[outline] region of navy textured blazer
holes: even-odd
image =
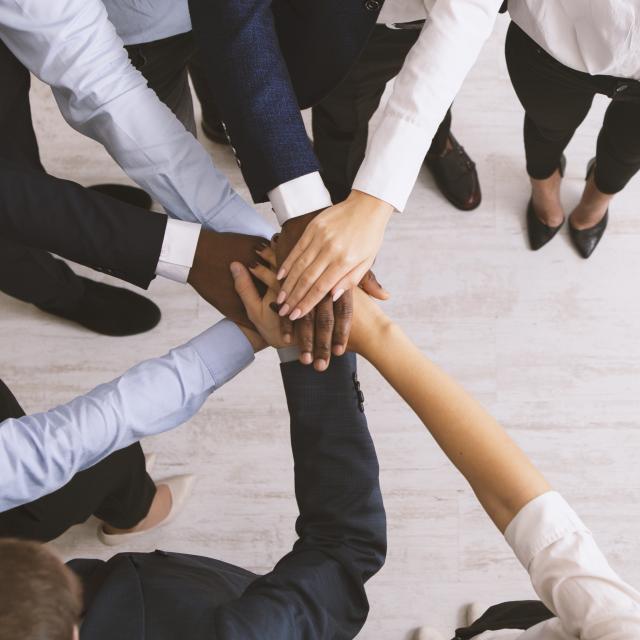
[[[206,67],[210,86],[221,113],[245,179],[255,202],[266,201],[268,191],[292,179],[320,169],[303,124],[299,109],[310,107],[330,92],[348,72],[362,50],[374,26],[384,0],[189,0],[193,30]]]
[[[228,640],[351,639],[358,633],[366,619],[369,607],[363,584],[382,567],[386,552],[386,523],[378,476],[378,461],[360,402],[354,355],[332,358],[330,368],[324,374],[293,361],[281,367],[291,418],[291,438],[295,470],[295,490],[300,512],[296,525],[298,539],[291,552],[284,556],[269,574],[259,577],[238,567],[206,558],[161,552],[149,554],[121,553],[105,563],[98,560],[74,560],[69,565],[84,579],[86,612],[81,629],[81,640]]]

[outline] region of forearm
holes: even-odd
[[[427,359],[395,324],[382,325],[377,335],[368,341],[363,353],[412,408],[426,426],[446,455],[467,479],[483,506],[498,528],[503,531],[524,505],[549,489],[548,484],[525,455],[491,416],[453,380]]]
[[[1,511],[29,502],[66,484],[77,472],[92,466],[114,451],[121,449],[147,436],[158,434],[182,424],[196,413],[209,395],[246,366],[253,359],[253,350],[247,340],[231,322],[224,321],[162,357],[146,361],[134,367],[113,381],[99,386],[88,393],[47,412],[5,421],[0,426],[0,484],[3,488],[0,504]]]

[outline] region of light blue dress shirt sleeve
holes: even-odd
[[[223,320],[189,342],[172,350],[162,357],[142,362],[118,378],[50,411],[0,423],[0,512],[30,502],[63,486],[78,472],[94,465],[111,453],[148,436],[158,434],[178,426],[193,416],[211,394],[251,363],[254,357],[252,346],[235,324],[228,320]]]
[[[274,228],[234,191],[228,181],[214,166],[207,152],[147,86],[146,80],[132,65],[101,0],[11,0],[0,4],[0,37],[14,54],[28,69],[51,87],[63,116],[72,127],[103,144],[107,151],[129,176],[163,205],[171,216],[200,223],[219,232],[231,231],[271,237]]]

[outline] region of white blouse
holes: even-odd
[[[354,183],[355,188],[380,198],[400,210],[404,208],[434,134],[493,28],[502,0],[386,0],[378,22],[393,23],[423,19],[427,20],[418,40],[409,53],[396,81],[391,97],[370,138],[367,154]],[[548,53],[567,66],[591,74],[602,74],[640,80],[640,0],[509,0],[509,11],[513,20]]]
[[[547,620],[525,631],[518,630],[486,631],[474,640],[637,640],[640,636],[640,593],[623,581],[611,568],[588,529],[562,497],[557,492],[548,492],[530,502],[518,514],[505,531],[505,538],[530,576],[531,582],[540,599],[557,617]]]

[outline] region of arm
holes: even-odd
[[[240,162],[240,167],[255,202],[263,202],[269,197],[281,225],[289,218],[327,207],[332,203],[319,174],[319,166],[306,132],[298,103],[280,47],[275,26],[271,0],[235,0],[231,2],[211,2],[207,0],[189,0],[193,29],[201,56],[205,63],[208,81]]]
[[[109,274],[146,289],[155,276],[167,227],[167,217],[163,214],[146,211],[88,189],[69,181],[58,179],[41,172],[22,169],[0,160],[0,233],[29,246],[44,249],[75,262]]]
[[[493,418],[453,380],[425,357],[398,326],[394,324],[364,295],[358,295],[352,335],[355,334],[353,347],[366,357],[412,408],[425,425],[440,447],[467,480],[487,513],[502,532],[522,508],[533,499],[549,490],[549,486],[527,457]]]
[[[354,637],[363,625],[369,610],[363,584],[382,567],[386,550],[386,524],[378,477],[378,462],[364,414],[359,409],[353,377],[356,371],[354,355],[348,354],[333,360],[328,370],[321,374],[296,362],[282,365],[282,373],[291,419],[291,437],[295,469],[295,488],[300,514],[296,527],[299,538],[292,551],[280,560],[272,572],[252,583],[241,598],[212,612],[218,638],[304,638],[309,640],[327,638],[345,639]]]
[[[47,412],[5,421],[0,424],[0,485],[3,489],[0,498],[0,512],[34,500],[63,486],[78,472],[94,465],[111,453],[143,438],[177,427],[195,414],[210,395],[248,365],[253,360],[253,347],[241,331],[228,320],[223,320],[189,342],[171,351],[165,356],[143,362],[111,382],[99,386],[89,393]]]
[[[199,222],[218,231],[234,231],[270,237],[272,230],[259,214],[236,194],[224,176],[215,169],[208,154],[148,87],[142,75],[131,65],[120,39],[109,21],[103,4],[98,0],[68,0],[64,2],[40,2],[36,0],[14,0],[0,5],[0,36],[20,61],[36,75],[51,86],[63,116],[78,131],[101,142],[126,173],[159,201],[171,215],[186,220]]]
[[[288,297],[290,311],[298,308],[303,316],[329,292],[334,293],[354,287],[370,267],[381,245],[386,225],[394,208],[401,211],[405,206],[434,134],[491,32],[501,4],[501,0],[437,0],[435,4],[425,2],[429,18],[396,79],[391,97],[384,110],[382,119],[371,135],[365,158],[354,181],[352,194],[345,201],[323,212],[312,221],[287,259],[282,263],[284,282],[282,286]]]

